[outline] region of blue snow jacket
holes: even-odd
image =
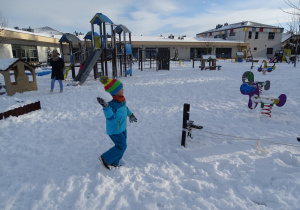
[[[132,113],[126,105],[126,101],[122,102],[118,102],[115,100],[113,100],[108,103],[109,104],[108,106],[103,108],[104,114],[106,118],[106,131],[108,135],[118,134],[123,132],[126,130],[127,126],[127,116],[130,116]]]

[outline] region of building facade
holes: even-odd
[[[241,51],[241,49],[245,49],[249,48],[249,43],[241,41],[229,40],[224,40],[220,38],[216,39],[190,37],[186,37],[174,38],[171,35],[167,37],[161,36],[157,37],[132,36],[132,41],[133,55],[136,59],[138,55],[137,51],[141,50],[146,52],[145,58],[147,58],[147,52],[151,51],[154,53],[159,49],[163,48],[167,48],[170,50],[170,54],[171,58],[174,58],[187,60],[195,58],[201,58],[202,55],[206,55],[210,54],[215,55],[219,58],[235,58],[237,52]]]
[[[238,40],[247,43],[249,43],[250,47],[253,57],[272,57],[276,50],[281,50],[281,43],[283,31],[284,29],[282,28],[249,21],[244,21],[239,23],[231,24],[225,23],[224,25],[218,24],[215,29],[210,30],[197,34],[196,37],[211,38],[221,38],[225,40]]]
[[[60,52],[60,45],[59,40],[62,35],[46,35],[34,33],[30,31],[26,31],[6,28],[1,31],[1,35],[4,39],[3,40],[2,46],[0,49],[0,58],[20,58],[25,61],[30,63],[33,62],[47,62],[49,52],[55,49]],[[67,45],[66,48],[67,50]]]
[[[219,58],[236,58],[237,52],[242,52],[249,49],[251,50],[253,57],[272,57],[276,50],[281,50],[281,44],[283,28],[246,21],[234,24],[229,24],[219,25],[214,29],[197,34],[196,37],[176,37],[172,35],[166,36],[149,37],[145,36],[132,36],[132,42],[133,56],[137,59],[139,51],[145,51],[145,59],[147,56],[147,51],[157,52],[161,48],[169,48],[171,58],[186,59],[199,58],[203,55],[212,54]],[[48,31],[47,33],[41,30],[35,32],[35,29],[27,31],[12,29],[6,29],[2,30],[2,34],[5,38],[5,42],[0,50],[0,58],[21,58],[28,62],[46,62],[49,51],[56,49],[60,51],[60,45],[59,41],[63,33],[56,33],[57,31],[53,30],[49,32],[49,27],[46,27]],[[66,44],[62,44],[63,51],[68,52],[70,47]],[[81,45],[85,47],[85,43],[83,39],[84,36],[78,36],[82,41]],[[65,62],[69,62],[69,56],[64,56]],[[77,49],[73,52],[81,50]]]

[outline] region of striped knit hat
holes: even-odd
[[[105,91],[106,91],[112,95],[113,96],[117,94],[123,87],[123,85],[119,80],[115,79],[110,79],[106,76],[102,76],[101,78],[100,76],[100,81],[103,85],[104,84]]]

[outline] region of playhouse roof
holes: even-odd
[[[73,34],[67,33],[66,33],[60,38],[59,42],[61,43],[63,42],[72,43],[81,43],[81,41],[78,37]]]
[[[88,31],[84,37],[84,39],[86,39],[91,40],[92,38],[92,31],[89,31],[89,33]],[[94,31],[94,36],[99,36],[99,34],[95,32]]]
[[[21,59],[17,58],[0,58],[0,71],[4,71],[11,67],[12,66],[17,62],[19,62],[17,61]]]
[[[92,19],[90,22],[91,24],[95,24],[99,25],[104,22],[107,23],[115,24],[109,19],[109,18],[101,13],[96,13],[96,14]]]
[[[118,25],[115,29],[116,33],[121,34],[123,31],[127,33],[131,33],[131,32],[126,26],[122,25]]]

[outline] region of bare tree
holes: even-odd
[[[299,43],[298,38],[300,35],[300,7],[296,5],[289,0],[284,0],[285,3],[291,8],[292,8],[292,11],[288,11],[281,9],[284,12],[290,15],[291,17],[291,21],[287,24],[289,28],[288,31],[291,35],[291,37],[295,36],[296,37],[296,41],[293,44],[295,48],[295,56],[294,67],[296,67],[297,56],[298,48]],[[300,4],[300,1],[298,1],[299,2]]]
[[[0,11],[0,49],[4,48],[3,47],[4,42],[5,44],[5,37],[3,35],[3,31],[4,29],[2,28],[7,27],[7,21],[4,17],[2,13],[2,11]]]
[[[299,6],[297,6],[289,0],[284,0],[284,1],[287,5],[293,9],[295,10],[298,15],[300,14],[300,10]],[[283,12],[293,15],[295,14],[295,12],[291,12],[285,11],[281,9]]]
[[[205,38],[204,36],[204,42],[203,44],[205,49],[206,47],[206,53],[207,55],[212,53],[213,40],[214,38],[210,36],[206,36]]]

